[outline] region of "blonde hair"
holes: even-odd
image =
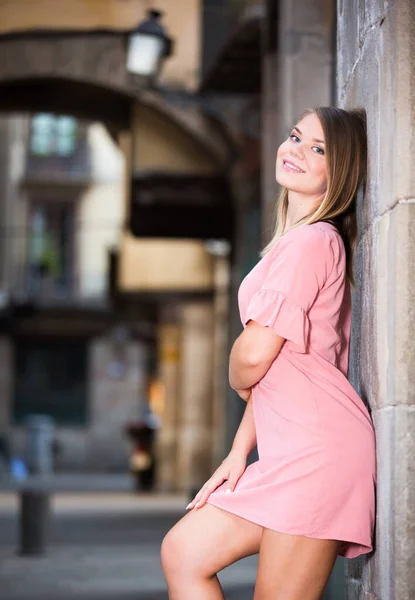
[[[323,129],[325,140],[325,149],[327,164],[327,190],[323,200],[317,209],[290,227],[289,230],[301,225],[331,220],[337,228],[343,240],[346,252],[346,273],[351,285],[355,284],[353,272],[353,258],[357,237],[356,198],[360,185],[366,181],[367,157],[366,111],[362,108],[346,110],[335,107],[319,107],[306,109],[300,117],[300,121],[309,114],[316,114],[319,119]],[[276,225],[272,239],[260,253],[262,257],[271,249],[283,234],[286,222],[288,203],[288,188],[283,188],[276,205]]]

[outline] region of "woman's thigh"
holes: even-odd
[[[161,558],[163,569],[166,575],[172,570],[176,573],[182,569],[188,574],[191,572],[196,575],[206,577],[211,577],[225,567],[244,557],[258,553],[260,545],[263,527],[210,504],[205,504],[199,509],[193,509],[178,521],[166,535],[162,542],[161,553]]]
[[[286,534],[264,528],[260,546],[258,568],[254,600],[319,600],[335,563],[340,543],[335,540],[326,540]]]

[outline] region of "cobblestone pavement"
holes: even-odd
[[[165,533],[184,513],[184,507],[188,500],[185,496],[135,495],[126,493],[55,493],[51,503],[53,511],[47,553],[41,557],[22,557],[17,555],[18,541],[18,505],[16,493],[0,493],[0,582],[2,600],[108,600],[167,600],[166,586],[160,564],[159,553],[161,541]],[[252,600],[258,557],[249,557],[221,571],[219,577],[227,600]]]

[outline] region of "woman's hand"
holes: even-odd
[[[199,509],[204,504],[211,493],[213,491],[227,479],[228,483],[226,493],[229,493],[233,491],[238,481],[246,468],[246,457],[242,454],[238,454],[231,451],[211,477],[204,485],[196,495],[194,499],[189,503],[186,509],[195,508]]]

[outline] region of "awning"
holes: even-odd
[[[212,239],[231,239],[233,232],[233,214],[230,191],[226,178],[221,176],[212,176],[180,174],[171,174],[163,172],[137,176],[133,177],[131,185],[131,198],[129,228],[134,236],[141,237]]]

